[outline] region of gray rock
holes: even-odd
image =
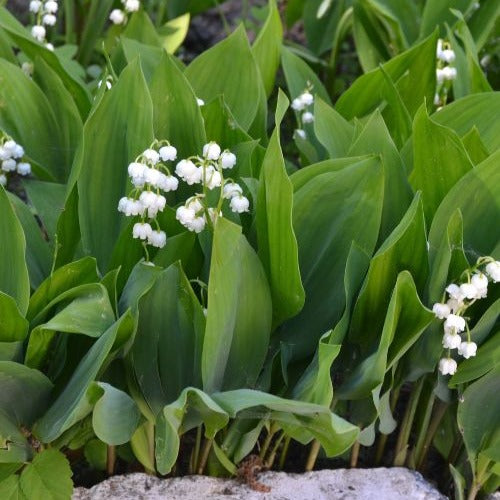
[[[235,480],[229,480],[199,476],[189,476],[181,478],[161,479],[140,473],[113,477],[91,489],[77,488],[72,500],[108,500],[112,499],[129,500],[291,500],[441,500],[446,498],[422,478],[420,474],[401,468],[379,468],[377,469],[344,469],[316,471],[302,474],[293,474],[270,472],[259,475],[259,482],[272,488],[269,493],[257,492]]]

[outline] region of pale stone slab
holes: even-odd
[[[376,469],[344,469],[316,471],[302,474],[293,474],[270,472],[259,475],[259,482],[272,488],[269,493],[257,492],[235,480],[229,480],[199,476],[189,476],[181,478],[161,479],[140,473],[131,474],[126,476],[116,476],[88,490],[81,488],[76,489],[72,500],[109,500],[113,499],[126,500],[442,500],[447,499],[417,473],[403,468],[380,468]]]

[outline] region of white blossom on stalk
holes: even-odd
[[[109,18],[113,24],[118,25],[124,24],[126,20],[126,13],[119,9],[115,9],[111,11]]]
[[[205,105],[205,101],[204,100],[200,98],[196,98],[197,103],[199,107],[201,107]]]
[[[227,199],[231,199],[233,197],[238,195],[242,195],[243,191],[240,185],[236,183],[232,182],[226,182],[223,188],[223,197]]]
[[[456,372],[457,368],[457,364],[455,360],[451,358],[444,358],[440,360],[439,365],[439,371],[444,375],[452,375]]]
[[[221,154],[221,150],[220,146],[216,143],[215,142],[211,142],[209,143],[204,145],[203,148],[203,155],[206,159],[211,160],[217,160]]]
[[[140,1],[138,0],[125,0],[124,4],[126,12],[135,12],[139,10],[140,6]]]
[[[150,149],[145,150],[142,155],[146,160],[154,165],[159,162],[160,158],[160,154],[156,151],[154,149],[148,148]]]
[[[445,290],[450,296],[452,298],[458,301],[459,302],[463,301],[465,297],[462,292],[460,286],[457,285],[453,283],[449,285],[448,285],[446,289]]]
[[[204,183],[207,188],[211,190],[222,185],[222,177],[219,171],[214,168],[214,167],[210,165],[205,168],[205,172],[204,177],[205,175]]]
[[[236,164],[237,158],[236,160],[236,156],[231,152],[229,151],[225,151],[221,154],[220,158],[221,166],[224,169],[229,169],[233,168]]]
[[[486,273],[490,276],[492,280],[496,283],[500,281],[500,261],[494,261],[487,264],[485,269]]]
[[[296,129],[295,132],[296,135],[302,139],[305,140],[307,136],[305,131],[302,129]]]
[[[46,34],[46,30],[44,26],[40,25],[36,25],[34,26],[33,26],[31,31],[32,35],[36,40],[40,42],[44,41]]]
[[[16,162],[14,159],[10,158],[11,159],[4,160],[1,165],[1,169],[5,172],[11,172],[16,170],[17,163]]]
[[[37,14],[40,10],[42,6],[42,1],[40,0],[32,0],[29,5],[29,11],[35,14]]]
[[[150,236],[152,233],[152,229],[150,224],[148,223],[136,223],[133,227],[133,238],[143,240],[147,240]]]
[[[462,342],[458,348],[458,353],[466,359],[476,356],[477,348],[477,344],[473,342]]]
[[[457,334],[452,332],[446,332],[443,337],[442,343],[444,348],[451,349],[458,349],[462,342],[461,336]]]
[[[2,186],[6,186],[7,184],[7,179],[6,175],[2,173],[1,175],[0,173],[0,185]]]
[[[23,175],[21,176],[26,176],[31,174],[31,167],[30,163],[25,162],[21,162],[17,164],[17,170],[18,174]]]
[[[446,319],[444,325],[444,329],[446,333],[459,333],[465,330],[466,323],[464,318],[458,315],[450,314]]]
[[[202,178],[202,172],[201,168],[197,167],[191,160],[181,160],[176,166],[175,173],[183,180],[189,185],[200,183]]]
[[[148,217],[152,219],[155,218],[158,213],[163,211],[166,205],[166,199],[163,195],[158,195],[150,191],[143,191],[139,197],[139,200],[143,206],[147,209],[147,213]]]
[[[58,9],[58,5],[56,1],[52,0],[49,0],[45,2],[44,7],[45,11],[51,14],[53,14],[57,13]]]
[[[439,303],[435,303],[432,310],[437,318],[440,319],[446,319],[446,318],[451,312],[450,306],[447,304]]]
[[[230,207],[233,212],[237,213],[241,213],[248,212],[249,208],[249,201],[245,196],[237,195],[238,196],[233,196],[230,201]]]
[[[300,98],[302,102],[305,106],[309,106],[313,104],[314,100],[314,98],[313,96],[310,92],[306,91],[300,96]]]
[[[42,19],[42,23],[45,25],[49,26],[53,26],[56,24],[57,20],[56,16],[52,14],[45,14]]]
[[[161,172],[160,177],[160,178],[158,182],[158,188],[159,188],[165,192],[176,191],[178,188],[179,182],[177,178],[171,175],[166,175],[162,173]]]
[[[310,112],[307,111],[302,114],[302,119],[303,123],[312,123],[314,120],[314,115]]]
[[[306,106],[302,100],[301,101],[300,97],[296,97],[298,98],[293,99],[291,106],[295,111],[302,111]]]
[[[163,248],[166,244],[166,234],[164,231],[158,230],[153,230],[149,236],[148,237],[148,243],[153,246],[159,248]]]
[[[165,161],[172,161],[176,160],[177,156],[177,149],[174,147],[170,145],[166,146],[164,146],[159,149],[159,154],[162,160]]]
[[[476,289],[476,298],[479,299],[487,297],[488,280],[487,276],[482,273],[475,273],[471,278],[471,283]]]

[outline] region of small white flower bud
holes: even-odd
[[[452,283],[445,289],[448,293],[450,297],[460,302],[465,298],[459,286],[455,284]]]
[[[149,236],[148,237],[148,243],[153,246],[159,248],[163,248],[166,244],[166,234],[164,231],[158,230],[153,230]]]
[[[12,156],[13,156],[13,158],[19,159],[23,157],[25,153],[24,149],[21,145],[17,144],[16,144],[14,148]]]
[[[444,375],[452,375],[456,372],[457,368],[457,364],[455,360],[451,358],[444,358],[440,360],[439,365],[439,371]]]
[[[444,348],[451,349],[457,349],[460,345],[462,341],[461,336],[455,333],[445,333],[442,340],[442,344]]]
[[[219,157],[221,153],[221,149],[219,145],[218,144],[214,142],[210,142],[210,143],[204,145],[203,150],[203,156],[209,160],[217,160]]]
[[[51,14],[53,14],[57,13],[58,9],[58,5],[56,1],[52,0],[48,0],[45,4],[44,7],[45,11],[46,11]]]
[[[454,51],[450,49],[446,49],[442,51],[440,55],[440,58],[443,62],[450,63],[454,62],[456,57]]]
[[[183,180],[189,185],[196,184],[201,182],[202,176],[202,169],[197,167],[192,161],[188,160],[181,160],[176,166],[175,173]]]
[[[228,151],[224,151],[221,155],[220,157],[221,165],[223,169],[229,169],[233,168],[236,164],[237,159],[236,158],[236,157],[232,152]]]
[[[460,290],[464,297],[469,300],[477,298],[477,291],[476,287],[472,284],[468,283],[463,283],[465,284],[460,285]]]
[[[54,50],[54,45],[51,43],[46,43],[45,46],[47,49],[53,52]]]
[[[209,166],[205,168],[205,184],[208,189],[211,190],[217,187],[220,187],[222,183],[222,177],[219,171],[212,167],[213,166]]]
[[[476,297],[480,299],[487,297],[488,279],[483,273],[475,273],[471,278],[471,284],[477,289]]]
[[[302,129],[296,129],[295,132],[295,134],[299,137],[304,140],[308,137],[307,136],[306,132]]]
[[[500,281],[500,261],[495,261],[487,264],[485,270],[492,280],[496,283]]]
[[[448,304],[436,303],[435,303],[432,310],[437,318],[440,319],[445,319],[451,312],[451,310]]]
[[[244,196],[239,195],[241,196],[233,196],[231,199],[230,203],[230,207],[233,212],[238,213],[248,212],[249,210],[249,200]]]
[[[42,42],[45,38],[46,34],[46,30],[44,26],[39,25],[35,25],[34,27],[33,25],[31,32],[33,37],[40,42]]]
[[[42,1],[38,0],[32,0],[29,5],[29,11],[35,14],[39,12],[42,5]]]
[[[158,152],[152,149],[148,149],[144,151],[142,155],[146,160],[154,165],[159,162],[160,158],[160,156]]]
[[[49,26],[53,26],[56,24],[57,20],[56,16],[52,14],[45,14],[42,19],[42,23],[45,25]]]
[[[140,1],[138,0],[126,0],[124,6],[125,4],[125,7],[126,11],[131,12],[135,12],[139,10],[140,6]]]
[[[159,170],[152,168],[147,167],[144,172],[144,179],[145,183],[149,184],[154,187],[157,187],[161,176],[161,172]]]
[[[174,147],[170,145],[171,146],[165,146],[160,148],[159,152],[160,156],[163,161],[173,161],[176,159],[177,155],[177,149]]]
[[[200,98],[196,98],[198,106],[201,107],[205,105],[205,101],[204,100]]]
[[[468,359],[468,358],[476,356],[477,348],[477,344],[473,342],[462,342],[458,348],[458,353],[464,357],[464,358]]]
[[[292,100],[292,102],[291,107],[296,111],[301,111],[305,108],[305,104],[303,102],[300,97],[298,97]]]
[[[176,211],[176,218],[181,224],[185,225],[193,220],[196,216],[195,210],[182,205],[182,206],[178,207]]]
[[[304,105],[305,106],[309,106],[313,104],[314,100],[314,99],[313,95],[309,92],[305,91],[300,97],[300,99]]]
[[[240,185],[236,183],[232,182],[229,182],[224,185],[223,192],[223,197],[227,199],[231,199],[232,197],[242,195],[243,191]]]
[[[303,123],[312,123],[314,120],[314,115],[310,112],[304,112],[302,115],[302,119]]]
[[[149,223],[136,223],[133,227],[133,238],[137,239],[146,240],[148,239],[152,232],[152,229]]]
[[[9,172],[17,170],[16,169],[17,162],[13,159],[6,159],[8,160],[4,160],[1,165],[1,169],[5,172]]]
[[[450,314],[446,319],[444,325],[445,332],[450,333],[459,333],[465,330],[466,323],[464,318],[458,315]]]
[[[162,173],[160,179],[158,183],[158,187],[164,191],[167,192],[174,191],[178,189],[178,186],[179,182],[177,178],[171,175],[166,175]]]
[[[458,301],[455,299],[452,298],[448,300],[446,304],[448,305],[452,313],[455,314],[463,305],[463,301]]]
[[[26,176],[31,174],[31,167],[30,163],[24,162],[22,162],[17,164],[17,170],[18,174],[23,175],[21,176]]]
[[[2,146],[0,146],[0,161],[3,161],[11,158],[11,152],[4,147]]]
[[[126,16],[124,12],[119,9],[115,9],[111,11],[109,18],[113,24],[118,25],[124,24],[126,20]]]

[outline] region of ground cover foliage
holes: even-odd
[[[258,454],[260,467],[282,468],[291,462],[309,470],[328,456],[353,465],[405,465],[425,472],[438,466],[441,487],[459,499],[493,491],[500,485],[499,389],[500,233],[500,94],[494,90],[498,71],[498,1],[292,0],[244,10],[243,22],[220,42],[188,61],[183,44],[191,19],[213,6],[212,2],[80,0],[26,3],[25,26],[5,6],[0,8],[0,394],[0,498],[68,499],[81,468],[112,473],[139,470],[161,475],[195,473],[234,475]],[[288,35],[303,26],[302,44]]]

